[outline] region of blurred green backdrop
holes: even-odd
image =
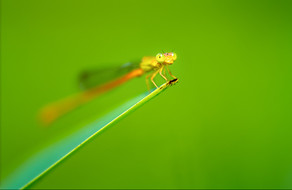
[[[2,0],[1,11],[1,181],[32,155],[53,142],[66,136],[86,124],[91,122],[131,98],[146,90],[144,78],[135,79],[117,89],[112,91],[64,117],[47,129],[41,128],[36,121],[38,110],[46,104],[79,91],[77,76],[83,69],[96,68],[107,65],[117,65],[149,55],[155,55],[163,50],[177,52],[179,58],[170,70],[180,79],[178,84],[157,97],[104,133],[93,140],[35,184],[32,188],[227,188],[292,188],[292,123],[291,116],[292,10],[291,1],[182,1],[64,1],[54,0],[46,1],[30,0],[24,1]],[[156,80],[161,84],[163,80]]]

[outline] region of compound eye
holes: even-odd
[[[176,60],[177,58],[177,54],[176,53],[172,53],[173,60]]]
[[[161,53],[159,53],[156,55],[156,59],[159,63],[163,63],[165,60],[165,55]]]

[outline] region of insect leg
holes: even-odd
[[[150,86],[149,83],[149,78],[152,74],[153,73],[149,74],[146,76],[146,83],[148,91],[151,92]]]
[[[159,69],[153,73],[151,77],[151,81],[156,87],[157,89],[158,87],[154,81],[155,80],[153,80],[156,75],[158,74],[159,70]]]
[[[164,68],[164,66],[163,66],[159,69],[159,73],[167,82],[168,80],[162,73],[162,72]]]
[[[173,78],[178,78],[173,75],[172,74],[169,68],[168,69],[168,65],[166,65],[166,67],[169,73]]]

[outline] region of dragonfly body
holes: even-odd
[[[137,68],[132,68],[133,66],[131,64],[121,67],[117,70],[110,69],[110,73],[111,77],[115,76],[117,74],[121,75],[122,72],[127,72],[127,73],[119,77],[112,78],[107,79],[107,82],[101,83],[102,78],[101,80],[100,76],[104,76],[108,70],[102,70],[92,71],[86,72],[81,75],[80,80],[81,86],[83,86],[85,90],[82,92],[66,98],[60,101],[50,104],[42,109],[40,115],[42,123],[46,125],[50,124],[58,118],[72,110],[82,105],[96,97],[124,83],[133,78],[146,74],[146,82],[148,90],[150,91],[149,78],[154,85],[158,88],[158,87],[154,81],[155,76],[159,73],[166,81],[169,81],[165,75],[166,69],[172,77],[175,78],[169,70],[168,65],[173,64],[177,57],[176,53],[159,53],[154,57],[149,56],[143,57]],[[129,70],[126,68],[129,67]]]

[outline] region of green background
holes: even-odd
[[[114,66],[160,52],[173,50],[179,55],[171,70],[180,80],[178,84],[163,93],[96,138],[55,168],[31,188],[224,188],[292,188],[292,116],[291,106],[292,28],[292,1],[163,1],[67,1],[63,0],[31,1],[2,0],[1,5],[1,181],[10,174],[27,159],[43,148],[68,135],[146,90],[144,77],[137,78],[97,99],[62,118],[49,128],[42,128],[35,119],[40,108],[48,103],[78,92],[77,76],[84,69],[101,67],[106,65]],[[163,80],[157,79],[157,83],[162,84]]]

